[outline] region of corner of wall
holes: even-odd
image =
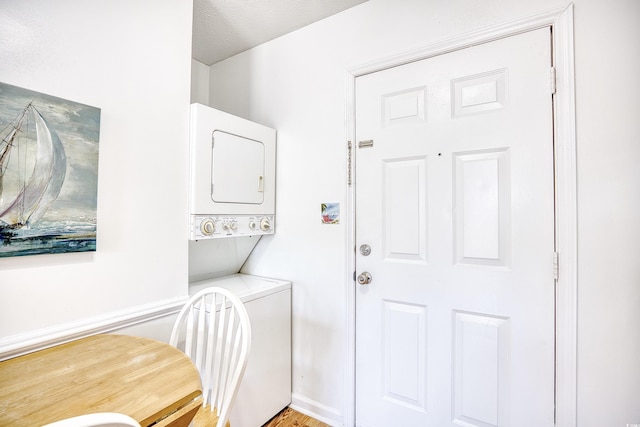
[[[205,105],[209,105],[209,81],[210,67],[194,59],[192,59],[191,64],[191,103],[199,103]]]

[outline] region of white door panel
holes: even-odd
[[[356,418],[358,426],[487,426],[540,427],[553,425],[554,387],[554,283],[552,262],[554,249],[554,216],[552,102],[550,87],[550,30],[546,28],[356,78],[356,139],[373,141],[373,145],[356,149],[356,243],[371,245],[371,255],[356,254],[357,274],[366,270],[373,276],[370,285],[356,285]]]

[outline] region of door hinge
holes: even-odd
[[[551,94],[554,95],[556,94],[556,84],[557,78],[556,73],[556,69],[555,67],[551,67],[550,72],[550,82]]]
[[[348,140],[347,144],[348,154],[348,160],[347,158],[348,166],[348,174],[347,176],[348,186],[352,186],[352,142]]]
[[[374,141],[372,140],[362,140],[364,141],[359,141],[358,146],[358,148],[366,148],[373,147]]]
[[[553,255],[553,274],[554,280],[558,280],[559,276],[559,256],[558,252],[554,252]]]

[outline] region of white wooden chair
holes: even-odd
[[[132,418],[124,414],[109,412],[101,412],[77,416],[58,421],[48,424],[42,427],[140,427],[140,424]]]
[[[172,330],[170,344],[184,351],[192,360],[200,372],[203,389],[203,406],[194,419],[194,424],[198,425],[202,422],[219,427],[225,426],[228,422],[230,411],[244,373],[251,345],[251,328],[249,318],[245,308],[240,299],[228,290],[217,287],[211,287],[200,291],[190,298],[180,312]]]

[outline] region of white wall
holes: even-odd
[[[352,9],[238,55],[210,68],[210,105],[277,128],[278,134],[277,234],[261,241],[244,268],[244,272],[293,280],[294,401],[339,425],[344,414],[345,334],[345,294],[348,283],[345,225],[320,225],[320,204],[327,201],[346,202],[345,107],[345,75],[348,68],[492,25],[567,6],[568,0],[510,1],[501,0],[441,2],[433,0],[371,0]],[[640,72],[640,26],[640,3],[635,0],[575,0],[575,33],[577,98],[579,239],[578,423],[580,427],[620,426],[640,422],[640,365],[637,361],[640,350],[640,263],[635,259],[640,251],[640,169],[635,164],[640,155],[640,102],[638,76]]]
[[[99,156],[97,251],[92,253],[31,256],[0,259],[0,345],[19,342],[22,338],[64,334],[72,327],[82,328],[141,312],[179,304],[187,293],[187,226],[188,108],[190,100],[191,38],[192,4],[181,0],[133,0],[112,2],[76,0],[3,0],[0,11],[0,81],[101,108]]]

